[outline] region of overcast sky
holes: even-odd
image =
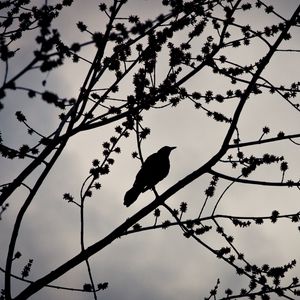
[[[99,299],[112,300],[120,299],[143,300],[160,299],[164,300],[203,299],[216,284],[217,278],[221,278],[220,297],[227,287],[237,292],[247,286],[234,270],[191,239],[185,239],[179,228],[132,234],[121,238],[90,259],[95,282],[109,282],[109,289],[99,294]],[[52,270],[80,251],[79,218],[79,208],[63,200],[62,195],[68,191],[78,200],[81,184],[88,175],[92,160],[96,158],[101,159],[102,144],[114,134],[114,125],[82,133],[72,138],[37,195],[33,204],[25,216],[16,249],[22,253],[22,257],[13,263],[13,273],[19,275],[29,258],[35,259],[29,279],[34,280]],[[218,151],[228,127],[222,123],[216,123],[189,102],[182,102],[177,108],[154,109],[144,114],[144,126],[151,128],[151,135],[142,143],[144,158],[165,145],[178,147],[171,153],[171,169],[168,177],[157,185],[159,194],[202,165]],[[140,165],[139,161],[131,158],[131,153],[136,150],[136,140],[133,134],[126,140],[120,141],[121,155],[113,157],[117,160],[111,173],[101,181],[102,187],[86,204],[86,245],[91,244],[99,240],[154,198],[152,191],[145,192],[136,203],[129,208],[123,206],[124,193],[131,187]],[[295,224],[285,221],[237,230],[228,220],[221,224],[234,236],[237,247],[248,256],[249,261],[258,265],[265,263],[280,265],[288,263],[294,258],[299,260],[300,239]],[[293,189],[245,186],[236,183],[221,201],[217,211],[221,214],[256,216],[269,215],[275,209],[285,214],[300,211],[298,190]],[[264,126],[271,127],[270,137],[276,136],[280,130],[288,134],[299,133],[299,113],[279,97],[266,92],[248,100],[238,125],[242,142],[258,139]],[[4,103],[5,109],[0,112],[0,129],[4,142],[11,147],[18,147],[27,141],[37,140],[26,135],[26,129],[15,120],[15,111],[22,110],[33,127],[46,135],[55,129],[59,122],[57,109],[36,99],[30,99],[22,92],[9,92]],[[76,1],[72,7],[65,9],[54,25],[59,28],[66,43],[87,41],[88,37],[77,30],[76,23],[80,20],[84,21],[92,32],[103,30],[106,19],[97,9],[98,1]],[[47,80],[46,89],[55,91],[63,97],[76,97],[89,65],[82,63],[75,65],[67,63],[65,67],[48,75],[31,72],[19,81],[18,85],[43,89],[42,80]],[[300,80],[299,53],[280,52],[273,57],[270,65],[262,75],[278,86]],[[208,186],[212,176],[204,175],[169,199],[167,203],[176,209],[183,200],[188,203],[188,218],[196,217],[205,199],[204,191]],[[245,149],[245,153],[261,155],[267,152],[285,156],[291,167],[286,177],[296,180],[300,170],[299,147],[289,142],[282,142],[269,146]],[[20,188],[9,201],[10,207],[0,222],[1,268],[5,265],[6,251],[15,216],[27,192],[26,188]],[[218,93],[233,88],[228,81],[206,69],[187,83],[187,88],[204,94],[208,89]],[[120,16],[138,15],[143,19],[152,18],[166,10],[158,0],[130,0]],[[250,47],[224,50],[229,60],[245,64],[255,63],[268,50],[262,45],[254,43]],[[34,34],[30,34],[20,42],[20,53],[9,67],[11,76],[18,71],[31,56],[34,47]],[[55,284],[79,288],[88,281],[86,266],[82,264],[56,281]],[[253,24],[252,30],[263,29],[266,25],[281,21],[270,14],[267,18],[255,9],[236,19],[243,24]],[[92,295],[46,288],[31,298],[48,300],[61,299],[92,299]],[[26,164],[26,161],[11,161],[0,158],[1,183],[10,182]],[[278,1],[270,1],[280,14],[288,18],[300,2],[296,0]],[[262,168],[253,179],[281,181],[279,166]],[[221,180],[215,196],[207,206],[204,215],[210,215],[216,201],[229,183]],[[291,49],[300,49],[300,36],[299,32],[293,31],[293,39],[284,43],[280,48]],[[118,96],[124,98],[131,92],[131,76],[126,83],[120,85]],[[167,70],[167,51],[162,53],[159,76],[163,76]],[[217,234],[212,233],[207,236],[213,246],[225,245]],[[236,106],[236,101],[221,109],[230,116]],[[87,59],[92,59],[95,50],[91,47],[82,51]],[[215,169],[236,175],[226,166],[219,164]],[[154,223],[154,216],[144,219],[141,225],[150,225]],[[36,177],[34,173],[26,183],[30,186]],[[23,284],[13,281],[16,292]],[[167,213],[163,213],[160,220],[171,219]],[[179,44],[182,36],[177,36],[173,42]],[[106,87],[109,82],[101,82],[98,87]],[[193,49],[202,49],[196,43]],[[294,273],[299,275],[299,267]],[[212,110],[219,107],[212,105]],[[0,284],[3,289],[3,279]],[[49,0],[49,4],[56,2]]]

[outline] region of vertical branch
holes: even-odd
[[[101,64],[100,63],[105,51],[106,46],[109,39],[109,35],[113,27],[113,23],[119,11],[124,3],[121,1],[115,1],[112,7],[112,12],[108,22],[104,36],[102,40],[101,45],[98,49],[93,62],[90,68],[83,84],[79,98],[82,101],[78,101],[78,108],[81,103],[81,106],[76,116],[75,114],[73,122],[76,122],[82,115],[86,106],[88,98],[88,94],[89,94],[93,87],[99,80],[102,73],[100,71]],[[120,2],[119,6],[116,5]],[[104,73],[105,68],[103,68]]]
[[[84,202],[85,198],[82,196],[81,196],[80,215],[80,237],[81,251],[83,252],[85,251],[84,236]],[[92,288],[93,295],[95,300],[97,300],[97,296],[94,282],[90,266],[88,258],[85,259],[85,260],[87,268],[90,281]]]
[[[144,162],[141,147],[141,139],[139,130],[141,118],[140,115],[141,111],[139,109],[142,105],[141,103],[144,96],[145,82],[146,72],[142,70],[141,69],[139,74],[141,78],[140,78],[138,83],[136,83],[136,97],[137,105],[136,103],[137,108],[135,113],[136,129],[136,136],[138,152],[141,163],[143,165]]]
[[[224,149],[224,154],[228,147],[233,134],[244,106],[254,87],[261,74],[265,68],[269,63],[269,62],[281,43],[284,39],[286,35],[290,28],[295,22],[298,17],[300,10],[300,4],[294,12],[292,16],[289,21],[287,21],[284,28],[274,43],[270,48],[268,52],[262,60],[257,69],[246,89],[242,95],[239,103],[233,117],[231,125],[226,135],[221,148]]]
[[[9,245],[8,250],[6,261],[5,282],[5,296],[7,300],[11,300],[11,272],[14,254],[16,242],[17,240],[21,224],[21,223],[26,212],[38,190],[48,174],[54,164],[60,155],[64,148],[67,142],[67,140],[59,146],[49,163],[46,166],[44,170],[36,182],[29,195],[25,201],[17,215],[15,223],[13,229]]]

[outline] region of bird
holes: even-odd
[[[162,180],[168,175],[170,169],[170,165],[169,156],[172,150],[173,150],[177,147],[164,146],[155,153],[149,156],[142,165],[141,168],[137,174],[132,188],[127,191],[124,197],[124,206],[128,207],[137,200],[138,196],[142,193],[148,190],[154,188],[155,185]]]

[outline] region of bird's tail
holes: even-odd
[[[127,208],[129,206],[136,201],[138,197],[141,192],[139,188],[138,190],[134,185],[130,190],[127,191],[124,197],[124,204]]]

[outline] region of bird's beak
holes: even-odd
[[[177,148],[175,145],[174,147],[170,147],[172,151],[173,150]]]

